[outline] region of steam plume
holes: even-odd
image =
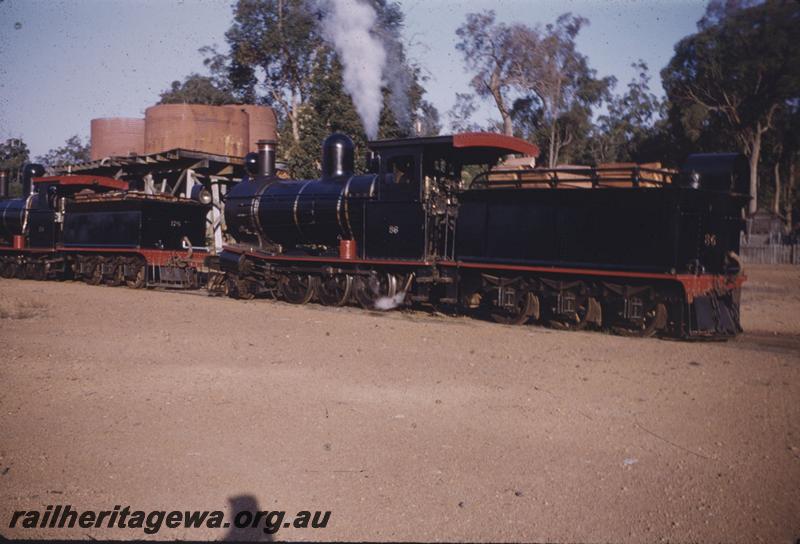
[[[344,87],[351,97],[369,138],[374,139],[377,135],[379,117],[383,102],[381,89],[383,72],[386,61],[386,54],[382,42],[371,31],[375,25],[377,16],[373,8],[359,0],[328,0],[321,24],[324,39],[334,46],[343,65],[343,79]]]
[[[377,310],[386,311],[391,310],[396,308],[402,304],[405,298],[406,292],[400,292],[393,296],[395,297],[390,297],[384,296],[377,299],[375,303],[375,309]]]

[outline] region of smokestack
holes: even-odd
[[[9,178],[6,171],[0,171],[0,199],[7,198],[9,191]]]
[[[32,179],[36,177],[40,177],[44,174],[45,170],[43,166],[39,164],[28,164],[23,168],[22,185],[22,196],[25,197],[29,196],[32,192]]]
[[[257,142],[258,156],[258,172],[259,176],[275,176],[275,169],[277,145],[277,141],[273,140],[260,140]]]

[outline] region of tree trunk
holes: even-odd
[[[504,134],[508,136],[513,136],[513,128],[512,119],[509,113],[505,112],[501,112],[503,120],[503,124]]]
[[[486,85],[493,97],[503,122],[503,134],[509,136],[513,136],[513,125],[510,113],[507,108],[498,83],[499,77],[495,74],[493,74],[491,80]]]
[[[506,102],[501,91],[502,86],[499,66],[496,66],[489,80],[483,82],[489,90],[500,114],[500,116],[503,120],[503,134],[510,136],[514,136],[514,126],[511,121],[511,114],[506,106]]]
[[[299,102],[293,94],[291,102],[289,117],[292,127],[292,135],[295,143],[298,144],[300,143],[300,131],[298,115]]]
[[[780,167],[780,163],[776,162],[774,165],[774,188],[773,207],[772,205],[773,213],[777,216],[781,215],[780,199],[781,201],[781,190]]]
[[[750,200],[748,211],[750,215],[755,214],[758,208],[758,198],[757,194],[758,186],[758,164],[759,160],[762,135],[760,130],[757,130],[754,135],[751,148],[751,152],[749,157],[750,181],[750,190],[751,202]]]
[[[558,156],[558,146],[556,141],[557,131],[557,125],[555,121],[553,121],[550,127],[550,135],[548,163],[548,167],[552,169],[556,168]]]

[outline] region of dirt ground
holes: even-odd
[[[354,308],[297,307],[265,300],[243,302],[193,293],[142,291],[68,283],[0,280],[0,532],[6,538],[192,539],[255,538],[285,540],[405,540],[569,542],[797,542],[800,527],[800,267],[751,267],[743,298],[743,335],[733,342],[692,343],[509,326],[415,312],[368,313]],[[283,529],[270,537],[259,528],[239,534],[231,529],[165,529],[153,536],[136,529],[9,529],[12,512],[68,503],[75,509],[111,510],[116,504],[142,510],[331,510],[327,528]]]

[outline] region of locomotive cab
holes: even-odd
[[[464,133],[454,135],[370,142],[370,148],[378,155],[380,178],[378,202],[370,202],[367,215],[369,227],[366,238],[367,255],[374,257],[401,256],[405,258],[442,259],[451,260],[455,258],[455,227],[458,214],[458,194],[478,176],[506,155],[519,154],[534,157],[540,152],[536,146],[518,139],[496,134],[478,133]]]

